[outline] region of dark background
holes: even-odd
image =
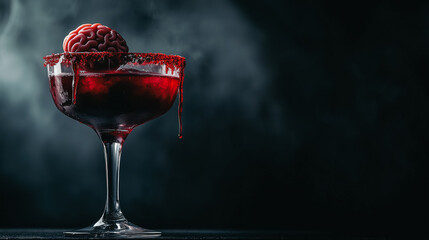
[[[428,136],[429,107],[428,82],[429,4],[396,4],[380,1],[367,4],[359,1],[336,4],[319,1],[73,1],[10,1],[0,0],[0,170],[0,228],[20,227],[77,228],[91,224],[99,218],[104,207],[105,181],[102,146],[95,133],[87,127],[66,117],[56,110],[49,93],[48,80],[41,57],[61,50],[63,37],[80,24],[100,22],[120,32],[133,52],[160,52],[184,56],[187,60],[184,88],[184,139],[178,141],[176,107],[163,116],[136,129],[128,138],[124,147],[121,175],[121,204],[126,217],[136,224],[151,228],[194,228],[287,229],[369,232],[392,232],[423,231],[429,225]]]

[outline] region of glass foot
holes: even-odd
[[[73,231],[64,232],[64,235],[69,237],[98,238],[140,238],[157,237],[161,236],[161,232],[145,229],[137,226],[131,223],[126,220],[125,221],[109,223],[100,220],[95,224],[85,228]]]

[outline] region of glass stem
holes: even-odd
[[[125,138],[130,132],[107,131],[109,132],[97,132],[103,142],[104,148],[105,160],[106,174],[107,192],[107,196],[105,208],[101,221],[107,223],[114,223],[126,221],[125,217],[123,215],[120,207],[119,196],[119,185],[120,163],[122,148]]]

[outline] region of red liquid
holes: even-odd
[[[111,130],[111,129],[131,131],[133,127],[142,124],[167,112],[173,104],[177,95],[180,83],[180,79],[176,77],[139,73],[111,72],[109,73],[96,73],[75,75],[77,81],[73,81],[73,74],[66,74],[49,76],[50,82],[50,86],[53,99],[58,109],[68,116],[81,122],[97,130]]]

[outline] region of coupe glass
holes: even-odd
[[[93,225],[79,230],[63,233],[66,235],[96,237],[136,237],[161,236],[160,232],[145,229],[137,226],[127,221],[122,213],[119,202],[119,175],[121,151],[125,139],[135,127],[164,114],[170,109],[179,93],[179,122],[181,126],[182,94],[183,73],[185,65],[185,59],[179,56],[160,54],[128,53],[65,53],[49,55],[44,58],[47,67],[51,93],[56,107],[64,114],[92,128],[103,142],[105,158],[107,187],[107,198],[104,212],[100,219]],[[180,128],[179,137],[181,137],[181,127]]]

